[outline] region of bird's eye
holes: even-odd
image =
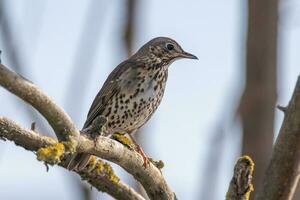
[[[166,46],[167,49],[171,51],[172,50],[174,49],[174,45],[169,43],[167,43]]]

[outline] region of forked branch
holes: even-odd
[[[43,92],[39,88],[29,81],[23,78],[11,71],[7,69],[4,65],[0,64],[0,85],[28,103],[38,110],[46,119],[52,127],[60,141],[67,141],[71,139],[75,141],[77,145],[73,146],[77,152],[86,152],[96,156],[116,163],[132,175],[142,184],[150,199],[174,199],[175,195],[170,188],[162,175],[161,171],[152,164],[146,168],[143,167],[143,161],[140,155],[134,151],[130,150],[121,144],[113,140],[106,137],[99,137],[96,142],[85,137],[80,135],[78,130],[68,115],[58,106]],[[22,128],[13,122],[2,117],[0,120],[0,137],[10,140],[30,151],[36,151],[40,148],[58,142],[54,139],[42,136],[30,130]],[[120,187],[120,191],[135,194],[135,200],[140,198],[134,190],[130,188],[122,182],[118,182],[119,186],[107,180],[91,174],[90,167],[84,174],[80,173],[81,177],[89,177],[88,181],[95,187],[100,190],[109,193],[117,198],[116,188]],[[63,160],[69,158],[67,153],[59,164],[60,166],[67,167]],[[124,199],[122,194],[119,198]],[[103,180],[99,182],[98,178]],[[99,188],[96,184],[100,184]],[[110,167],[108,164],[105,165]]]

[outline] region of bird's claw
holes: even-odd
[[[141,145],[136,144],[136,151],[142,156],[143,162],[143,167],[146,168],[150,165],[150,161],[146,154],[145,154],[143,150],[140,146]]]

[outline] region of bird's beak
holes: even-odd
[[[198,58],[194,55],[190,53],[186,52],[183,52],[179,55],[183,58],[192,59],[197,59],[198,61]]]

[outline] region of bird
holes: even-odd
[[[144,44],[138,51],[126,60],[119,64],[109,75],[94,100],[90,108],[82,130],[90,129],[95,123],[97,117],[102,116],[107,119],[106,130],[105,136],[109,136],[115,133],[121,133],[130,135],[134,133],[146,123],[157,109],[161,102],[164,94],[168,73],[169,66],[175,61],[179,59],[198,59],[196,56],[183,50],[183,48],[174,40],[168,37],[157,37]],[[91,155],[84,153],[75,153],[67,168],[81,171],[87,164]],[[141,151],[145,164],[146,160],[145,154]]]

